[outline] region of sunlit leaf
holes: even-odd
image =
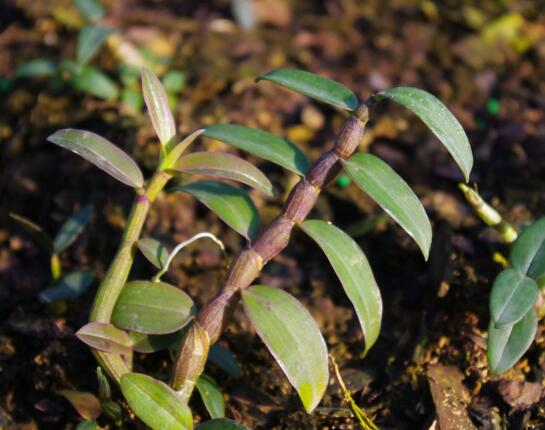
[[[158,241],[154,239],[150,238],[143,238],[138,241],[137,245],[139,249],[149,262],[159,269],[163,268],[167,261],[169,254],[168,249]]]
[[[185,138],[180,142],[173,147],[167,154],[162,161],[160,167],[163,170],[172,168],[189,145],[195,141],[197,137],[204,133],[204,129],[199,129],[194,132]]]
[[[61,279],[56,286],[44,289],[39,295],[39,300],[45,303],[49,303],[56,300],[73,299],[77,298],[87,291],[88,288],[94,280],[94,273],[89,271],[76,271],[68,274]]]
[[[52,254],[54,250],[53,247],[53,242],[51,238],[43,228],[27,218],[17,214],[11,213],[8,215],[26,230],[36,241],[41,248],[49,254]]]
[[[80,422],[76,428],[76,430],[98,430],[99,426],[98,428],[97,422],[93,420],[91,421],[85,420],[87,421],[84,421]]]
[[[381,295],[366,257],[360,248],[353,239],[341,230],[333,225],[320,220],[307,220],[300,226],[310,237],[314,239],[323,250],[341,282],[346,293],[354,307],[364,334],[365,346],[366,353],[379,337],[382,315],[382,304]]]
[[[90,219],[93,212],[93,204],[86,204],[83,208],[64,223],[55,237],[53,245],[55,252],[60,253],[69,247],[77,238],[79,236]]]
[[[167,348],[179,341],[181,337],[181,331],[177,331],[163,335],[151,335],[134,332],[129,332],[129,336],[132,342],[132,349],[137,352],[144,353],[153,353]]]
[[[223,418],[225,415],[225,404],[222,391],[214,379],[208,375],[202,374],[197,381],[196,386],[207,410],[212,418]]]
[[[105,41],[113,32],[112,28],[90,26],[88,27],[84,27],[80,32],[78,38],[77,52],[76,57],[78,63],[83,64],[89,62]]]
[[[387,212],[416,242],[427,261],[432,238],[431,225],[424,209],[418,198],[407,184],[395,171],[379,158],[370,154],[357,153],[342,163],[345,168],[357,185],[361,188]]]
[[[231,352],[224,347],[218,343],[214,343],[210,348],[208,357],[208,361],[216,365],[233,377],[238,378],[241,376],[241,371],[240,367]]]
[[[35,58],[24,63],[17,67],[14,72],[14,76],[18,78],[30,78],[51,77],[56,73],[57,69],[56,65],[51,61],[47,59],[41,58]]]
[[[545,277],[545,216],[524,229],[513,245],[509,258],[510,265],[538,282]]]
[[[93,420],[97,418],[101,415],[101,407],[98,399],[92,393],[73,390],[61,390],[57,392],[67,399],[77,411],[81,417],[87,420]]]
[[[430,129],[448,150],[462,171],[467,182],[474,162],[470,144],[464,130],[458,121],[441,101],[431,94],[421,89],[409,87],[395,87],[383,91],[377,94],[376,99],[388,98],[404,106],[416,114]]]
[[[106,352],[121,354],[129,354],[131,350],[132,342],[127,333],[108,323],[94,322],[90,322],[78,330],[76,337],[89,346],[95,349]]]
[[[497,277],[494,282],[490,297],[490,307],[491,315],[497,328],[514,324],[523,318],[534,305],[536,303],[538,295],[538,287],[535,281],[521,273],[518,269],[508,269],[501,272]]]
[[[187,404],[178,399],[174,390],[164,383],[144,374],[134,373],[129,373],[121,376],[121,389],[125,398],[136,415],[146,424],[154,430],[189,430],[193,428],[193,420],[191,412]]]
[[[172,171],[229,179],[243,183],[260,191],[269,195],[273,195],[272,184],[264,174],[250,163],[236,156],[229,154],[214,152],[194,152],[180,158]]]
[[[277,288],[260,285],[255,285],[243,291],[242,295],[245,311],[260,337],[297,391],[307,412],[312,412],[319,403],[325,392],[329,378],[327,348],[325,342],[315,321],[308,311],[296,299],[286,292]]]
[[[195,197],[212,211],[229,226],[247,239],[252,239],[256,237],[259,229],[259,215],[255,206],[246,191],[227,184],[213,181],[201,181],[175,187],[175,191],[187,192]]]
[[[101,3],[97,0],[73,0],[75,5],[84,17],[91,22],[95,22],[103,18],[105,14],[105,10]]]
[[[106,139],[94,133],[88,131],[73,129],[63,129],[54,133],[48,137],[49,141],[73,152],[79,155],[123,183],[132,187],[142,187],[144,182],[143,176],[137,164],[124,152]]]
[[[142,69],[142,86],[144,98],[154,129],[163,147],[168,144],[174,139],[176,132],[174,120],[168,104],[168,100],[162,84],[156,75],[148,69]]]
[[[497,374],[502,373],[511,368],[523,355],[528,349],[534,339],[537,329],[538,320],[534,309],[532,308],[520,321],[513,325],[508,325],[497,329],[492,318],[488,328],[488,342],[487,346],[488,364],[492,373]]]
[[[116,100],[118,96],[119,92],[118,86],[116,84],[111,78],[99,69],[86,65],[84,65],[72,78],[73,85],[76,89],[87,93],[104,100]]]
[[[284,69],[280,69],[268,73],[261,77],[257,78],[257,81],[263,80],[267,80],[320,101],[334,106],[343,109],[351,111],[357,108],[359,103],[357,98],[353,92],[343,85],[335,81],[302,70]]]
[[[124,286],[114,308],[112,316],[112,323],[120,328],[147,334],[165,334],[174,332],[182,328],[196,312],[194,305],[190,297],[180,289],[162,282],[132,281]]]
[[[224,142],[274,163],[298,174],[303,175],[308,171],[310,164],[305,154],[294,144],[288,140],[262,130],[233,124],[219,124],[206,127],[203,135]]]
[[[195,430],[248,430],[248,428],[229,419],[223,418],[219,418],[217,419],[213,419],[205,422],[197,426]]]

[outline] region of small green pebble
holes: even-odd
[[[337,186],[338,186],[342,189],[347,187],[348,186],[352,183],[352,181],[349,176],[345,174],[341,174],[337,179],[336,182]]]
[[[501,105],[498,99],[492,98],[488,100],[487,105],[487,109],[488,113],[492,115],[498,115],[501,109]]]

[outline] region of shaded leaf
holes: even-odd
[[[252,239],[256,237],[259,230],[259,215],[255,206],[246,191],[227,184],[214,181],[202,181],[174,187],[175,191],[187,192],[192,195],[205,205],[229,226],[247,239]]]
[[[91,22],[95,22],[103,18],[105,14],[105,10],[101,3],[97,0],[74,0],[74,3],[78,9],[85,18]]]
[[[456,118],[441,101],[431,94],[421,89],[409,87],[395,87],[383,91],[377,94],[376,99],[388,98],[406,107],[416,114],[430,129],[448,150],[462,171],[467,183],[473,164],[473,157],[470,145],[464,130]]]
[[[329,376],[327,348],[325,342],[315,321],[306,308],[287,292],[279,289],[261,285],[255,285],[241,292],[245,310],[260,337],[276,360],[298,393],[307,412],[312,412],[318,404],[323,396],[327,387]]]
[[[196,427],[197,430],[248,430],[248,428],[229,419],[223,418],[219,418],[217,419],[213,419],[205,422],[201,424]]]
[[[273,195],[272,184],[264,174],[250,163],[240,158],[230,154],[211,152],[194,152],[180,158],[175,166],[174,171],[234,180],[243,183],[260,191],[268,195]]]
[[[27,218],[17,214],[11,213],[8,215],[26,230],[36,241],[41,248],[49,254],[52,254],[54,250],[53,247],[53,242],[51,238],[48,234],[43,228]]]
[[[344,167],[358,186],[362,189],[386,211],[416,242],[427,261],[432,238],[431,225],[424,209],[418,198],[409,186],[395,171],[379,158],[370,154],[357,153],[343,162]]]
[[[380,292],[368,262],[363,252],[353,239],[340,229],[329,223],[318,220],[307,220],[300,226],[311,238],[315,240],[325,253],[355,309],[364,334],[365,344],[364,354],[368,351],[378,338],[380,331],[382,315],[382,302]]]
[[[120,328],[146,334],[164,334],[171,333],[180,329],[186,324],[195,313],[196,309],[190,297],[180,289],[162,282],[132,281],[124,286],[117,301],[112,314],[112,323]]]
[[[40,292],[39,296],[39,300],[44,303],[49,303],[56,300],[71,299],[77,298],[87,291],[88,288],[94,280],[94,273],[89,271],[76,271],[68,274],[61,279],[56,286],[48,288]]]
[[[191,412],[187,405],[178,399],[174,390],[162,382],[144,374],[134,373],[129,373],[121,376],[121,389],[125,398],[132,409],[140,419],[154,430],[188,430],[193,428],[193,420]]]
[[[504,372],[511,368],[524,354],[528,349],[533,341],[536,333],[538,320],[533,307],[520,321],[513,325],[508,325],[500,328],[496,328],[493,320],[491,318],[488,329],[488,339],[487,348],[488,364],[491,372],[495,374],[499,374]]]
[[[112,28],[89,26],[81,29],[78,38],[77,52],[76,57],[78,63],[83,64],[90,61],[104,42],[113,32]]]
[[[88,131],[73,129],[63,129],[54,133],[48,137],[49,141],[75,153],[92,163],[121,182],[132,187],[142,187],[144,183],[143,175],[138,166],[127,154],[106,139],[94,133]]]
[[[216,365],[233,377],[238,378],[241,376],[241,370],[236,360],[230,351],[217,342],[210,347],[208,358],[208,361]]]
[[[163,86],[166,92],[175,94],[181,92],[184,86],[186,81],[186,76],[184,72],[179,70],[170,70],[163,76],[162,81]]]
[[[97,430],[98,428],[97,422],[93,420],[94,421],[87,421],[89,420],[80,422],[76,428],[76,430]]]
[[[106,100],[113,100],[117,99],[119,92],[118,86],[116,84],[110,77],[98,69],[87,65],[84,65],[79,72],[72,77],[73,86],[78,90],[85,92],[98,98]]]
[[[204,135],[210,138],[218,140],[232,145],[266,160],[270,161],[289,170],[298,174],[303,175],[307,172],[310,166],[310,162],[304,153],[294,144],[288,140],[262,130],[233,124],[219,124],[206,127]]]
[[[225,404],[222,391],[214,379],[208,375],[202,374],[197,381],[196,386],[207,410],[212,418],[223,418],[225,415]]]
[[[139,249],[149,262],[159,269],[163,268],[167,261],[168,260],[169,252],[166,247],[156,240],[151,238],[143,238],[138,241],[137,245]]]
[[[129,332],[129,336],[132,342],[132,349],[137,352],[144,353],[153,353],[165,349],[180,340],[181,336],[181,331],[176,331],[171,333],[163,335],[151,335],[134,332]]]
[[[108,323],[94,322],[90,322],[78,330],[76,335],[82,342],[95,349],[106,352],[121,354],[129,354],[131,351],[132,342],[127,333]]]
[[[529,277],[538,281],[545,276],[545,216],[524,229],[512,247],[509,259],[510,265]]]
[[[144,68],[142,71],[142,87],[144,99],[155,131],[163,147],[168,144],[174,139],[176,132],[174,119],[170,110],[166,94],[160,80],[154,73],[149,70]]]
[[[93,420],[99,417],[102,411],[99,401],[92,393],[73,390],[61,390],[57,392],[68,400],[83,419],[89,420]]]
[[[490,307],[491,315],[497,328],[513,324],[521,320],[536,303],[538,295],[538,286],[534,280],[525,276],[517,269],[508,269],[501,272],[496,278],[490,296]]]
[[[335,81],[302,70],[284,69],[280,69],[268,73],[262,77],[258,77],[256,81],[267,80],[307,96],[336,107],[350,111],[355,110],[359,104],[358,99],[352,91],[343,85]]]
[[[71,245],[77,238],[79,236],[90,219],[93,212],[93,204],[86,204],[83,208],[64,223],[55,237],[53,246],[56,253],[61,253]]]
[[[47,77],[51,77],[56,73],[57,69],[56,65],[51,61],[47,59],[43,58],[36,58],[22,64],[15,69],[14,74],[15,78],[24,78]]]

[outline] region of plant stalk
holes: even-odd
[[[199,312],[194,323],[198,331],[204,330],[208,336],[187,336],[182,340],[177,355],[172,377],[172,386],[184,400],[189,399],[194,386],[204,367],[207,354],[203,354],[219,337],[229,322],[237,304],[241,291],[249,287],[258,276],[265,264],[280,253],[287,245],[294,226],[303,222],[313,207],[322,188],[333,180],[342,168],[339,161],[348,158],[359,146],[368,118],[368,108],[366,104],[362,104],[347,121],[333,148],[325,153],[313,164],[308,172],[292,190],[279,216],[273,220],[271,224],[261,232],[255,242],[249,244],[232,262],[225,285],[218,295]]]

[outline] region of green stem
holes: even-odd
[[[156,172],[143,192],[139,193],[134,202],[117,252],[100,285],[91,310],[90,321],[109,323],[116,302],[122,289],[126,282],[133,263],[136,248],[135,244],[139,239],[148,212],[152,202],[167,183],[171,176],[164,172]],[[130,367],[120,355],[93,350],[95,356],[102,367],[118,382],[123,374],[130,371]]]

